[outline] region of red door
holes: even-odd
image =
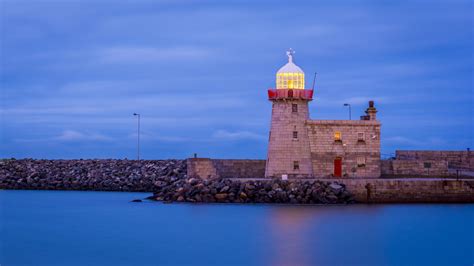
[[[334,176],[337,177],[341,177],[342,175],[342,159],[341,157],[337,157],[334,161]]]

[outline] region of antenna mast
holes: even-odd
[[[314,76],[312,87],[313,92],[314,90],[315,82],[317,74],[317,71],[316,73],[315,71]]]

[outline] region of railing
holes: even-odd
[[[289,89],[268,89],[268,97],[270,100],[289,99],[297,99],[308,100],[312,100],[313,94],[313,90]]]

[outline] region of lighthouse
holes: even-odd
[[[308,103],[312,100],[313,94],[313,90],[305,89],[305,75],[302,69],[294,63],[294,52],[291,48],[287,51],[288,62],[276,72],[276,88],[272,88],[268,90],[268,98],[272,103],[271,125],[270,129],[268,151],[265,172],[265,177],[292,178],[308,178],[313,176],[313,171],[311,158],[310,143],[306,122],[309,118]]]

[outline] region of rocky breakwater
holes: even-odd
[[[251,181],[243,181],[228,179],[216,179],[206,180],[195,178],[182,179],[170,177],[164,177],[155,182],[156,192],[149,199],[167,202],[202,202],[211,203],[215,202],[228,203],[277,203],[300,204],[344,204],[354,202],[353,196],[350,192],[346,190],[345,185],[334,182],[310,181],[283,181],[278,179]]]
[[[110,159],[100,160],[43,160],[23,159],[19,160],[11,159],[0,160],[0,189],[36,189],[59,190],[90,190],[113,191],[140,191],[151,192],[156,190],[155,184],[158,180],[169,179],[182,179],[186,178],[186,161],[180,160],[114,160]]]

